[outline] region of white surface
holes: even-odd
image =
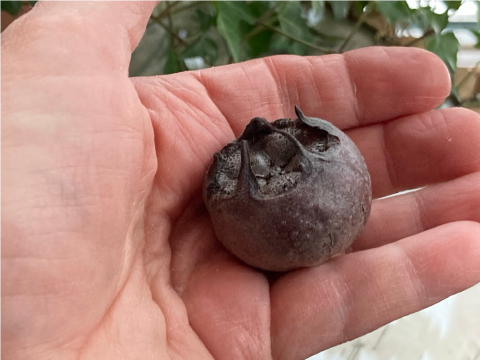
[[[450,10],[454,13],[450,16],[449,21],[454,22],[476,22],[476,14],[478,10],[477,6],[473,0],[465,0],[457,11]],[[416,9],[428,6],[434,10],[434,12],[441,14],[447,10],[447,6],[441,1],[435,0],[407,0],[408,6],[412,9]]]
[[[367,335],[325,351],[310,358],[308,360],[427,360],[480,360],[480,284],[468,290],[453,296],[431,307],[393,322]]]
[[[476,22],[477,20],[477,14],[478,8],[474,1],[470,0],[469,1],[465,1],[460,7],[449,19],[450,22]]]

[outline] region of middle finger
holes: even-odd
[[[478,114],[471,111],[459,108],[455,108],[421,113],[387,122],[348,131],[347,135],[355,142],[365,159],[372,181],[373,198],[377,198],[396,193],[400,191],[422,187],[431,184],[447,181],[480,170],[480,123]]]

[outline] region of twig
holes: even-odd
[[[242,44],[246,42],[252,38],[254,36],[259,33],[264,29],[265,25],[269,25],[272,26],[272,22],[273,23],[277,20],[273,18],[270,18],[265,21],[260,23],[258,20],[256,23],[256,27],[250,32],[244,36],[242,37],[241,42]]]
[[[470,70],[467,73],[455,86],[456,89],[458,90],[466,84],[467,80],[469,80],[471,76],[475,74],[477,69],[480,65],[480,61],[476,63],[475,67],[474,67]]]
[[[270,22],[270,18],[277,9],[282,3],[283,2],[277,2],[277,3],[265,12],[255,23],[255,28],[241,39],[242,44],[243,43],[247,41],[252,37],[261,31],[263,27],[262,23],[267,22],[265,21]]]
[[[257,24],[265,21],[269,19],[276,11],[281,4],[282,6],[282,2],[277,2],[277,3],[265,12],[256,22]]]
[[[372,9],[372,3],[370,2],[366,5],[365,10],[359,18],[350,32],[348,36],[341,45],[338,51],[339,53],[343,53],[343,51],[360,27],[364,22],[367,16],[368,16]]]
[[[172,29],[172,25],[170,11],[169,11],[165,13],[167,14],[169,23],[168,22],[168,27],[164,24],[162,23],[161,19],[157,19],[157,23],[161,26],[167,31],[169,40],[169,45],[171,50],[176,54],[177,54],[176,48],[175,44],[174,39],[176,36],[175,32]],[[170,3],[171,5],[171,3],[167,1],[167,9],[171,8]]]
[[[171,13],[171,11],[169,11],[167,12],[168,26],[168,32],[173,35],[176,39],[181,39],[177,35],[174,30],[172,18]],[[173,49],[174,45],[173,42],[172,40],[171,46]],[[170,3],[171,2],[167,2],[167,7]],[[176,48],[175,46],[175,50],[176,52]]]
[[[171,9],[176,6],[179,2],[178,1],[175,1],[171,2],[167,2],[166,8],[157,16],[152,16],[151,19],[155,21],[159,21],[160,20],[167,15],[168,16],[170,12]]]
[[[324,48],[308,42],[298,38],[292,36],[286,33],[281,30],[269,25],[265,23],[261,23],[261,25],[273,31],[277,32],[277,33],[286,37],[294,41],[314,49],[321,51],[328,54],[332,53],[331,49]]]
[[[178,41],[184,45],[188,45],[188,43],[177,35],[172,29],[164,24],[159,20],[155,19],[152,18],[153,21],[159,25]]]
[[[466,82],[474,73],[475,72],[475,68],[467,72],[467,73],[458,83],[458,84],[454,87],[458,89],[457,90],[461,88]]]
[[[172,10],[172,13],[176,13],[175,14],[191,8],[195,7],[199,5],[199,1],[192,1],[192,2],[180,8],[179,8]],[[177,3],[182,1],[176,1]]]
[[[408,47],[412,46],[435,33],[433,32],[435,31],[431,28],[429,28],[421,37],[414,39],[403,46]]]

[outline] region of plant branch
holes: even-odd
[[[172,2],[167,2],[166,8],[157,16],[151,16],[151,19],[157,22],[170,14],[170,10],[178,4],[178,1],[170,1]]]
[[[431,28],[429,28],[421,37],[414,39],[403,46],[408,47],[412,46],[428,37],[434,34],[434,30]]]
[[[175,40],[178,38],[172,34],[174,34],[176,35],[174,30],[173,29],[172,12],[171,10],[167,12],[168,22],[168,32],[170,39],[170,48],[171,48],[176,52]],[[170,7],[170,0],[166,0],[167,4],[167,7]]]
[[[477,69],[480,65],[480,61],[478,62],[477,62],[474,68],[470,69],[467,73],[455,86],[456,89],[458,90],[466,84],[467,80],[469,80],[471,76],[475,74]]]
[[[151,19],[155,21],[160,20],[166,17],[170,17],[172,13],[173,14],[176,14],[194,7],[198,6],[198,1],[194,1],[180,8],[176,8],[178,4],[182,2],[183,1],[171,1],[167,2],[167,5],[165,9],[157,16],[151,16]]]
[[[159,25],[165,30],[179,42],[183,45],[188,45],[188,43],[177,35],[172,29],[161,22],[161,20],[154,19],[152,18],[153,21]]]
[[[244,43],[249,40],[255,35],[262,31],[264,26],[263,25],[264,22],[269,23],[271,22],[271,17],[277,9],[282,3],[278,1],[275,5],[270,8],[255,22],[255,26],[254,29],[247,34],[242,37],[241,42],[242,43]]]
[[[464,85],[470,78],[475,72],[473,68],[472,70],[468,71],[466,75],[461,79],[455,87],[458,91],[461,87],[465,86]]]
[[[271,21],[275,19],[268,19],[264,22],[260,22],[262,23],[256,22],[256,27],[251,31],[247,34],[242,37],[241,42],[242,44],[246,42],[252,38],[254,36],[259,33],[264,29],[265,25],[272,25],[269,23],[273,23],[273,21]]]
[[[169,11],[167,12],[168,26],[168,30],[170,34],[174,34],[173,36],[178,39],[180,39],[179,38],[173,29],[173,24],[171,11]],[[167,5],[171,4],[169,3],[171,2],[167,2]]]
[[[261,23],[261,25],[273,31],[294,41],[309,47],[316,50],[321,51],[327,54],[333,53],[331,49],[324,48],[308,42],[298,38],[292,36],[286,33],[281,30],[269,25],[265,23]]]
[[[258,23],[256,24],[264,22],[267,20],[275,13],[278,8],[282,3],[283,2],[277,2],[275,5],[270,8],[258,19],[256,23]]]
[[[199,1],[192,1],[192,2],[180,8],[179,8],[172,10],[172,13],[176,13],[175,14],[189,9],[195,7],[199,5]],[[182,2],[177,0],[176,2]]]
[[[343,52],[345,48],[364,22],[367,16],[368,16],[372,9],[372,2],[369,2],[366,6],[364,11],[358,19],[347,37],[341,45],[338,51],[339,53],[343,53]]]

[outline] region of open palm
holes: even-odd
[[[449,77],[441,61],[427,52],[413,49],[373,48],[324,57],[277,56],[219,68],[160,77],[127,79],[129,55],[139,40],[154,3],[41,3],[2,34],[2,346],[5,359],[302,359],[318,351],[359,336],[393,320],[441,300],[480,281],[480,122],[477,114],[461,109],[431,111],[449,92]],[[374,201],[370,220],[349,254],[316,267],[273,276],[244,265],[227,252],[217,240],[201,198],[202,180],[213,154],[239,135],[252,117],[261,116],[271,120],[294,115],[293,104],[299,105],[306,115],[324,118],[346,131],[362,151],[371,174],[374,197],[379,198],[402,190],[427,186],[416,192]]]

